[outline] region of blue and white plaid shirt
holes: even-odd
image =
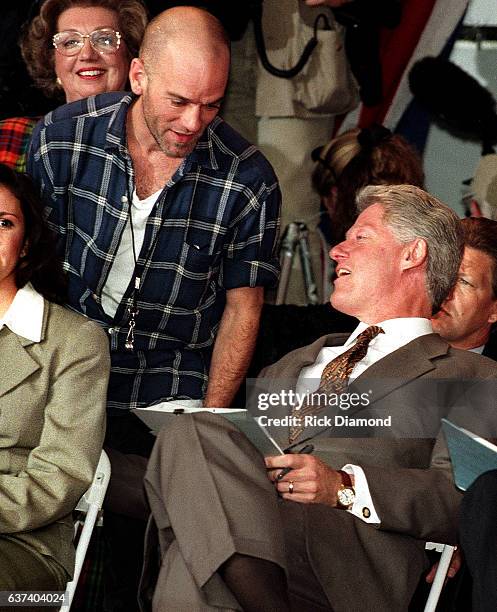
[[[218,117],[209,125],[196,147],[165,186],[147,221],[144,241],[137,264],[141,281],[136,322],[134,353],[124,349],[132,289],[131,282],[113,319],[102,310],[101,294],[127,222],[134,185],[133,167],[126,145],[126,115],[134,97],[113,92],[64,105],[49,114],[34,130],[28,161],[28,170],[39,186],[46,206],[49,223],[59,236],[59,246],[69,278],[69,306],[100,323],[109,331],[112,365],[108,406],[111,411],[149,405],[171,398],[201,398],[205,392],[212,348],[224,305],[226,290],[241,287],[270,286],[277,280],[278,262],[275,256],[280,202],[280,192],[272,168],[256,148],[250,145]]]

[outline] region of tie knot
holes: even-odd
[[[384,333],[384,331],[380,326],[373,325],[366,328],[363,332],[358,335],[355,346],[359,345],[363,345],[368,346],[371,340],[375,338],[379,333]]]
[[[384,330],[378,326],[370,326],[363,331],[363,332],[359,334],[354,345],[348,351],[352,360],[351,363],[356,363],[365,357],[371,340],[376,337],[380,333],[384,333]]]

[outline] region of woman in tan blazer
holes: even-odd
[[[81,495],[89,486],[101,451],[104,433],[104,411],[109,368],[108,345],[105,335],[93,322],[62,307],[64,285],[61,267],[55,256],[54,241],[43,220],[42,209],[27,177],[0,165],[0,591],[47,590],[63,590],[72,573],[74,561],[72,511]]]

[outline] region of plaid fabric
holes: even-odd
[[[40,118],[19,117],[15,117],[0,121],[0,162],[5,164],[19,172],[26,172],[26,155],[33,129]]]
[[[28,169],[39,185],[47,207],[48,221],[59,235],[59,244],[69,276],[69,306],[102,324],[109,332],[112,360],[112,369],[109,390],[109,409],[134,408],[173,398],[201,398],[205,392],[211,352],[224,306],[225,291],[232,288],[273,285],[277,278],[278,261],[275,256],[280,198],[279,188],[271,167],[262,155],[219,118],[212,122],[193,151],[164,188],[148,219],[143,246],[137,262],[141,283],[135,332],[135,352],[124,349],[132,289],[130,284],[113,320],[103,312],[100,296],[129,216],[129,201],[134,189],[133,167],[127,151],[125,133],[126,115],[133,96],[114,92],[78,101],[55,110],[34,131]]]

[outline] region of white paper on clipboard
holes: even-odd
[[[270,435],[266,428],[258,423],[248,410],[244,409],[190,407],[178,408],[179,401],[176,401],[174,406],[169,407],[165,404],[144,408],[138,408],[131,411],[142,420],[151,430],[155,434],[173,418],[180,418],[182,414],[187,414],[203,412],[209,412],[226,418],[241,430],[260,452],[264,456],[268,456],[285,453],[276,440]]]

